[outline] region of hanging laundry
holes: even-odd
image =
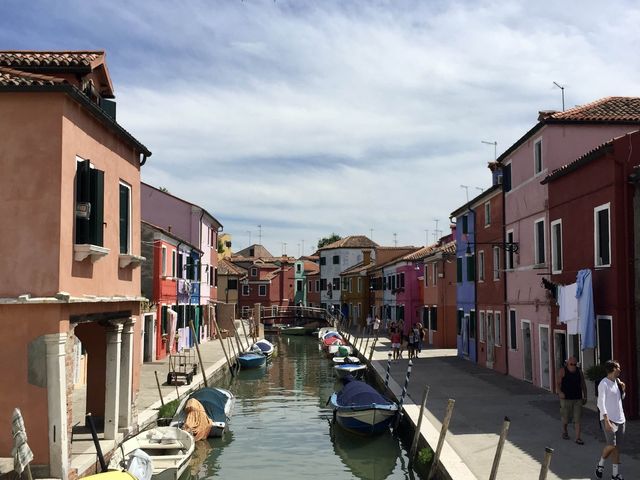
[[[567,324],[567,334],[573,335],[578,334],[578,301],[576,297],[577,283],[564,286],[558,286],[559,322]]]
[[[550,291],[552,295],[555,300],[558,300],[558,296],[559,294],[558,290],[560,286],[557,284],[550,281],[545,278],[542,278],[542,287]]]
[[[579,328],[582,340],[582,344],[581,349],[592,348],[596,347],[596,331],[592,285],[592,272],[588,269],[583,269],[578,272],[577,277],[577,288],[576,295],[578,302],[578,308]]]

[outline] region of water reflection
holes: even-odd
[[[340,385],[336,380],[333,370],[333,363],[319,350],[315,337],[282,336],[268,339],[276,345],[278,355],[263,368],[240,371],[237,377],[228,379],[218,386],[230,389],[236,396],[235,412],[224,437],[199,443],[197,451],[192,460],[190,470],[193,480],[216,478],[276,478],[283,480],[304,478],[359,479],[365,480],[414,478],[406,466],[406,454],[391,433],[371,438],[358,437],[329,424],[333,414],[326,404],[327,399]]]

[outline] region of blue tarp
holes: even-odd
[[[193,398],[199,401],[204,407],[209,418],[218,422],[226,422],[225,406],[229,399],[226,395],[217,389],[209,388],[202,388],[189,396],[189,398]]]
[[[344,387],[337,393],[337,402],[339,406],[351,406],[376,404],[381,405],[391,404],[392,402],[389,401],[371,386],[364,382],[356,380],[351,376],[347,376],[343,379]]]

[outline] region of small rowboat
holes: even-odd
[[[341,353],[346,352],[346,355],[350,355],[353,351],[352,347],[348,345],[344,344],[339,344],[335,343],[333,344],[328,346],[327,349],[327,353],[330,355],[337,355]]]
[[[342,363],[351,364],[356,364],[360,363],[360,359],[358,357],[352,356],[348,356],[344,357],[334,356],[332,360],[334,364],[344,364]]]
[[[243,369],[257,368],[264,365],[267,357],[261,353],[249,352],[242,352],[238,357],[238,361],[240,365]]]
[[[347,375],[351,375],[355,378],[361,378],[364,374],[366,370],[366,365],[359,363],[340,363],[333,366],[336,374],[339,378],[343,378],[347,376]]]
[[[137,455],[137,450],[141,450],[150,458],[152,467],[152,480],[178,480],[186,469],[195,447],[194,437],[189,433],[176,427],[166,426],[168,427],[156,427],[142,432],[124,441],[120,447],[115,449],[109,464],[109,469],[120,470],[128,464],[132,457]]]
[[[275,348],[273,344],[265,339],[261,339],[256,341],[252,347],[252,351],[256,352],[260,351],[264,355],[269,358],[274,352]]]
[[[285,335],[293,335],[302,336],[307,334],[309,330],[309,329],[306,328],[301,326],[297,326],[293,327],[286,327],[281,329],[281,333]]]
[[[356,380],[350,376],[343,378],[344,386],[339,392],[334,392],[330,398],[329,402],[334,412],[335,420],[341,427],[358,434],[371,435],[383,432],[387,429],[398,413],[398,405],[384,397],[372,387],[364,382]]]

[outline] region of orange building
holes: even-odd
[[[0,273],[0,321],[6,334],[0,337],[0,362],[5,366],[4,387],[0,399],[0,431],[10,432],[12,408],[21,408],[34,456],[33,466],[48,476],[66,479],[74,474],[70,459],[70,438],[74,419],[89,411],[98,422],[106,440],[115,439],[120,430],[135,424],[133,408],[139,384],[140,342],[140,261],[140,168],[152,153],[116,122],[113,90],[103,51],[87,52],[0,52],[0,129],[3,133],[2,151],[3,173],[0,177],[0,195],[2,223]],[[82,412],[74,411],[74,386],[81,356],[88,358],[86,376],[86,400]],[[0,435],[0,456],[10,456],[12,444],[11,435]]]

